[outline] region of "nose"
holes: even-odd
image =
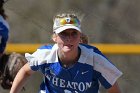
[[[66,40],[70,42],[72,39],[72,35],[71,34],[67,34],[66,39]]]

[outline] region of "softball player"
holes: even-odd
[[[52,39],[56,44],[52,45],[48,45],[40,47],[37,51],[32,54],[26,53],[25,56],[27,58],[28,62],[19,72],[16,77],[13,83],[10,93],[19,93],[27,77],[28,77],[33,73],[38,70],[42,73],[44,74],[44,80],[42,84],[41,85],[39,93],[98,93],[99,87],[99,83],[101,83],[107,90],[108,88],[108,93],[121,93],[117,84],[117,79],[123,74],[95,47],[93,46],[83,44],[79,44],[80,40],[81,32],[81,28],[80,21],[75,14],[60,14],[56,16],[55,15],[53,29],[54,34]]]

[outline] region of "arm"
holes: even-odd
[[[120,89],[119,88],[117,81],[112,87],[108,89],[108,93],[121,93]]]
[[[24,84],[27,79],[34,71],[32,71],[28,63],[26,63],[19,71],[16,76],[13,83],[11,88],[10,93],[20,93],[20,91],[22,88]]]

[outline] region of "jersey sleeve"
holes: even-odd
[[[122,72],[115,67],[100,51],[97,52],[95,52],[94,55],[94,68],[98,73],[99,71],[99,77],[98,78],[100,82],[104,87],[108,89],[109,88],[113,86],[116,81],[122,74]]]
[[[45,64],[47,60],[45,60],[45,57],[50,53],[48,49],[42,49],[44,50],[38,49],[37,48],[37,52],[36,50],[33,54],[25,53],[25,56],[28,61],[29,64],[32,70],[36,71],[39,70],[41,65]]]

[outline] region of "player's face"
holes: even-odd
[[[64,52],[76,51],[78,47],[80,41],[80,37],[81,33],[79,31],[72,29],[68,29],[56,35],[56,42],[58,45],[61,51],[62,50]]]

